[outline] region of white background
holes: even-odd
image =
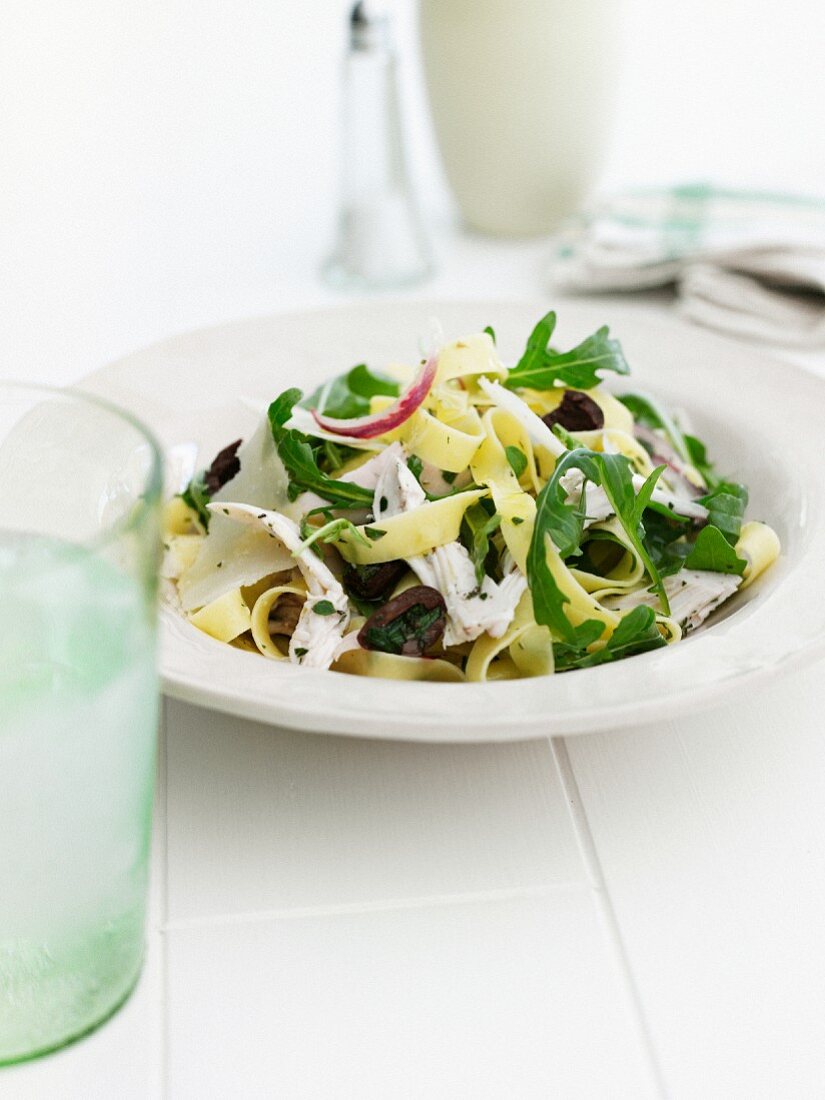
[[[317,299],[316,273],[331,236],[336,196],[338,80],[347,4],[339,0],[80,0],[6,0],[0,38],[0,329],[3,375],[55,381],[86,372],[119,354],[174,331],[253,312],[263,312]],[[825,162],[822,49],[825,38],[825,6],[815,0],[789,0],[771,6],[740,0],[625,0],[623,76],[616,89],[616,127],[603,185],[699,180],[823,193]],[[414,3],[396,0],[411,143],[422,196],[435,221],[443,269],[449,269],[450,251],[437,231],[450,207],[439,173],[418,68]],[[548,65],[561,46],[548,41]],[[566,0],[594,7],[599,0]]]
[[[106,1028],[65,1052],[1,1074],[2,1100],[120,1100],[261,1098],[513,1097],[820,1100],[825,1078],[825,875],[823,677],[818,666],[711,711],[624,733],[500,746],[415,746],[287,733],[168,702],[162,723],[147,967],[134,998]],[[346,5],[336,0],[130,0],[17,0],[0,18],[0,374],[64,382],[172,331],[336,298],[316,280],[332,231],[336,197],[337,89]],[[616,90],[616,127],[602,186],[696,180],[823,193],[822,57],[825,5],[809,0],[764,6],[733,0],[626,0],[623,77]],[[433,294],[535,297],[540,292],[545,244],[502,245],[455,236],[418,77],[412,4],[398,8],[413,155],[442,260]]]

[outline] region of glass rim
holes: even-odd
[[[164,483],[163,478],[164,454],[162,446],[153,431],[136,415],[116,403],[76,386],[62,387],[11,379],[0,379],[0,403],[5,394],[24,393],[38,394],[46,398],[67,398],[80,403],[95,406],[136,431],[149,448],[151,459],[142,490],[137,497],[153,504],[162,500]],[[91,551],[106,546],[139,526],[141,521],[140,512],[132,508],[127,515],[123,516],[91,538],[81,540],[75,544]]]

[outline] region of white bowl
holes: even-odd
[[[801,369],[675,321],[653,320],[628,308],[564,305],[557,332],[559,346],[570,346],[605,322],[623,344],[633,375],[607,383],[612,390],[647,389],[687,414],[722,472],[746,483],[752,492],[748,515],[769,522],[777,530],[784,548],[780,559],[758,582],[729,602],[706,626],[679,644],[613,664],[550,677],[484,684],[401,683],[306,669],[239,651],[208,638],[167,606],[161,612],[163,688],[170,696],[252,719],[315,732],[436,741],[506,740],[619,728],[711,704],[733,691],[821,653],[825,647],[825,603],[821,579],[825,560],[825,487],[821,473],[825,382]],[[151,426],[165,446],[196,443],[201,465],[229,441],[250,432],[257,420],[252,407],[264,408],[283,389],[297,385],[306,391],[357,362],[416,361],[420,335],[431,331],[431,318],[438,317],[450,339],[494,325],[505,362],[513,362],[547,303],[379,303],[253,319],[179,336],[121,360],[89,376],[84,387],[129,408]]]

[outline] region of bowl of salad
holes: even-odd
[[[796,479],[782,491],[782,463],[765,455],[776,443],[775,411],[766,388],[783,378],[785,397],[809,421],[824,383],[787,365],[774,365],[713,337],[623,311],[613,324],[592,323],[592,309],[537,310],[510,304],[403,304],[262,319],[176,339],[105,370],[92,381],[118,399],[169,405],[150,419],[167,443],[176,472],[166,508],[164,534],[164,660],[167,689],[181,697],[292,727],[367,735],[461,739],[575,732],[650,719],[680,696],[697,706],[807,650],[808,632],[780,630],[774,591],[795,589],[801,575],[794,561],[810,553],[810,531],[799,531],[815,487]]]

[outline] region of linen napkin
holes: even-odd
[[[676,284],[681,311],[694,320],[717,329],[764,341],[802,347],[825,343],[825,201],[785,195],[725,190],[701,184],[666,189],[632,191],[603,200],[568,221],[555,237],[549,276],[557,288],[579,292],[626,291]]]

